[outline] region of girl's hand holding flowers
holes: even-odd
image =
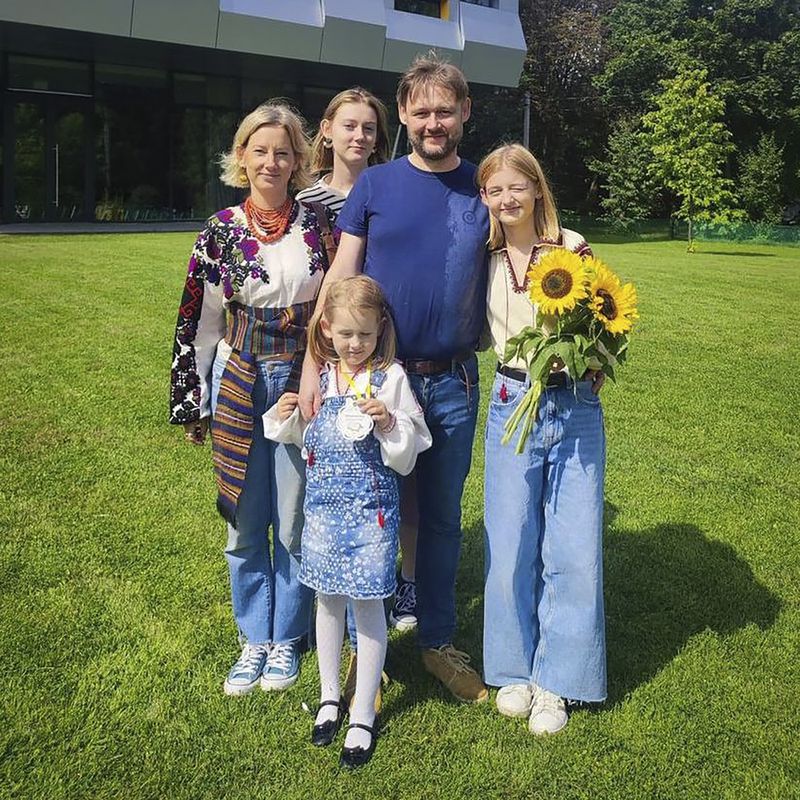
[[[562,249],[554,249],[542,257],[528,274],[530,299],[538,308],[538,314],[550,317],[547,324],[535,328],[528,326],[507,342],[504,361],[522,360],[526,363],[532,385],[507,423],[503,443],[508,443],[517,428],[522,424],[515,451],[520,454],[534,423],[539,401],[553,362],[557,360],[564,364],[573,381],[584,378],[592,380],[592,391],[598,393],[606,377],[615,379],[614,367],[624,362],[627,353],[628,335],[638,317],[636,288],[630,283],[623,285],[618,277],[598,258],[583,259],[575,253]]]

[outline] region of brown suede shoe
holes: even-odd
[[[357,674],[357,653],[351,650],[349,662],[342,694],[343,699],[347,703],[348,708],[352,708],[353,699],[355,694]],[[382,705],[382,690],[379,684],[375,699],[374,706],[376,715],[380,712]],[[381,684],[385,686],[389,685],[389,678],[385,671],[382,671],[381,678]]]
[[[425,669],[439,679],[450,692],[460,701],[471,703],[480,703],[486,700],[489,695],[488,690],[479,676],[469,665],[470,658],[466,653],[456,650],[452,644],[446,644],[436,648],[422,650],[422,659]]]

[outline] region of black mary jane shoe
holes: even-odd
[[[337,706],[337,715],[335,719],[326,721],[318,725],[314,725],[312,730],[311,741],[312,745],[319,747],[327,746],[331,744],[335,738],[341,726],[345,716],[347,708],[342,700],[337,701],[329,700],[320,703],[317,709],[317,715],[322,707],[327,706]]]
[[[377,725],[375,722],[372,727],[358,723],[350,723],[347,729],[354,728],[358,728],[366,731],[371,734],[371,741],[369,747],[366,749],[360,746],[352,747],[343,747],[342,749],[339,763],[340,767],[353,770],[367,764],[375,751],[377,739]]]

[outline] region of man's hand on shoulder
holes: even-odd
[[[317,414],[321,404],[319,372],[319,368],[311,355],[307,352],[304,359],[298,397],[298,402],[302,416],[306,421],[310,421]]]

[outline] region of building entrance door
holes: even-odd
[[[4,110],[4,149],[10,156],[4,176],[3,199],[3,217],[6,222],[65,222],[94,219],[92,168],[93,164],[91,141],[91,100],[47,93],[7,92]]]

